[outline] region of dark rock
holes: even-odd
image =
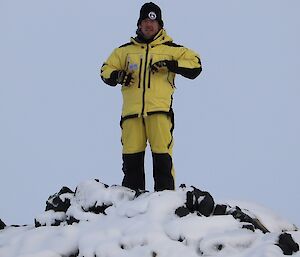
[[[74,195],[74,192],[70,189],[67,187],[63,187],[59,192],[49,197],[46,203],[46,207],[45,211],[52,210],[53,210],[56,212],[66,212],[70,206],[70,200],[69,198],[65,198],[63,201],[60,196],[68,193]]]
[[[254,232],[255,232],[255,230],[254,225],[250,224],[246,224],[241,227],[244,229],[248,229]]]
[[[65,186],[64,185],[58,193],[58,195],[61,195],[67,193],[74,194],[74,192],[69,188]]]
[[[50,226],[59,226],[64,220],[53,219],[55,220],[51,222]],[[36,219],[34,219],[35,227],[37,228],[42,226],[46,226],[46,225],[44,222],[43,224],[39,221]]]
[[[103,204],[100,206],[97,205],[97,202],[94,204],[95,205],[90,207],[86,210],[83,208],[82,207],[83,211],[87,212],[91,212],[96,214],[100,214],[101,213],[105,215],[106,215],[105,210],[109,207],[113,205],[112,203],[108,205],[104,204]]]
[[[97,182],[103,184],[105,188],[108,188],[110,186],[106,184],[99,181],[101,180],[98,179],[93,179]]]
[[[268,230],[258,219],[250,217],[250,216],[245,213],[237,206],[228,211],[228,214],[232,215],[234,218],[242,222],[244,222],[252,224],[255,228],[256,229],[260,229],[263,233],[267,233],[269,232]]]
[[[193,191],[189,191],[187,192],[187,196],[186,207],[191,211],[189,212],[194,212],[196,211],[203,215],[207,217],[211,215],[214,209],[214,200],[212,196],[208,192],[204,191],[202,191],[194,187],[193,186],[194,190]]]
[[[159,255],[157,253],[153,251],[152,253],[152,257],[155,257]]]
[[[53,223],[52,222],[51,226],[58,226],[64,221],[55,219]]]
[[[68,225],[72,225],[74,223],[78,223],[81,221],[77,219],[72,216],[71,216],[66,219],[68,220],[66,220]]]
[[[181,236],[180,236],[178,240],[179,242],[183,242],[185,239],[185,237]]]
[[[227,205],[221,205],[217,204],[214,209],[213,214],[214,215],[225,215],[226,213]]]
[[[14,224],[9,226],[13,227],[17,227],[16,228],[20,227],[24,227],[29,226],[25,224],[24,226],[24,224],[22,225]]]
[[[36,219],[34,219],[35,227],[37,228],[42,226],[42,224]]]
[[[284,255],[291,255],[294,253],[299,251],[299,246],[293,239],[291,235],[292,234],[287,233],[283,233],[279,235],[278,243],[276,245],[280,247],[283,252]]]
[[[0,230],[4,229],[6,226],[6,225],[0,218]]]
[[[181,188],[186,188],[186,185],[184,184],[182,184],[178,187]]]
[[[178,207],[175,211],[175,214],[180,217],[183,217],[188,215],[189,213],[190,215],[190,212],[188,208],[184,206],[180,206],[182,207]]]
[[[222,244],[218,244],[215,246],[218,251],[221,251],[224,247],[224,245]]]

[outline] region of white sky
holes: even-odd
[[[176,184],[185,183],[209,191],[217,199],[248,200],[262,204],[299,225],[300,199],[299,189],[300,155],[300,122],[299,118],[300,102],[300,51],[299,16],[300,4],[299,0],[251,0],[205,1],[201,0],[171,1],[155,1],[161,6],[166,30],[176,43],[185,45],[200,53],[203,65],[203,73],[194,82],[178,77],[174,104],[176,121],[175,132],[174,160],[177,176]],[[108,184],[120,184],[122,179],[119,119],[121,110],[121,94],[119,88],[111,88],[103,84],[99,77],[99,68],[114,48],[126,42],[134,35],[140,7],[146,1],[46,0],[0,0],[0,172],[0,218],[8,224],[32,223],[35,216],[44,210],[47,198],[65,185],[73,189],[83,180],[97,178]],[[148,148],[148,157],[146,162],[148,189],[152,190],[152,166]]]

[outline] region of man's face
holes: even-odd
[[[140,25],[139,26],[140,29],[146,39],[149,39],[156,35],[161,28],[157,20],[152,20],[148,18],[143,20],[142,20]]]

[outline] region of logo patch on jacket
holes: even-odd
[[[138,64],[134,63],[133,64],[129,64],[129,70],[131,71],[138,70]]]

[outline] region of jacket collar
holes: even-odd
[[[162,44],[166,42],[171,42],[174,40],[169,36],[168,36],[165,29],[161,29],[155,36],[152,40],[149,40],[149,42],[141,40],[139,36],[138,36],[134,38],[132,36],[131,41],[132,43],[140,45],[147,44],[152,45],[150,46],[158,45]]]

